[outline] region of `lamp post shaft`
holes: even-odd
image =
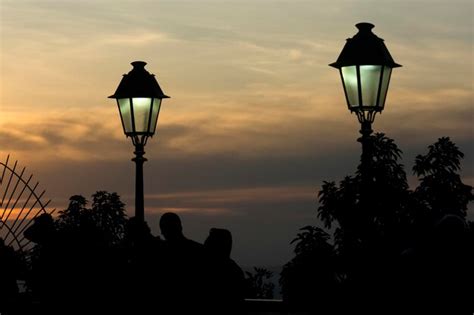
[[[143,163],[148,160],[144,156],[145,152],[144,149],[144,145],[140,143],[135,144],[135,149],[134,153],[136,157],[132,159],[136,165],[136,176],[135,199],[135,218],[140,222],[144,222],[144,194],[143,171]]]
[[[371,122],[367,121],[363,121],[361,124],[361,128],[360,132],[362,136],[357,141],[361,143],[362,147],[361,161],[361,165],[362,193],[364,194],[363,199],[364,199],[368,196],[368,192],[367,192],[370,181],[370,174],[371,170],[370,169],[371,165],[370,161],[372,157],[372,142],[370,136],[373,131],[371,127]]]
[[[361,136],[356,140],[362,144],[362,149],[360,169],[361,182],[360,191],[360,222],[364,227],[361,229],[359,237],[365,240],[371,240],[371,225],[370,221],[372,209],[371,208],[370,196],[371,178],[371,171],[372,145],[372,140],[369,136],[372,134],[371,121],[362,121],[360,130]]]
[[[371,182],[372,181],[371,176],[372,171],[371,168],[372,150],[373,152],[372,144],[372,140],[370,137],[373,131],[371,127],[371,121],[362,121],[361,124],[361,128],[360,132],[362,136],[357,140],[362,144],[361,165],[360,173],[361,177],[361,194],[360,199],[362,215],[363,217],[370,218],[371,214],[370,192]],[[365,233],[369,233],[369,229],[364,229]]]
[[[371,135],[373,131],[371,127],[371,122],[369,121],[363,121],[361,124],[361,128],[360,132],[362,136],[357,140],[362,143],[362,147],[361,164],[365,172],[368,165],[369,167],[371,155],[371,150],[370,135]]]

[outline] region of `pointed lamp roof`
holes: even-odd
[[[345,66],[360,65],[384,65],[393,68],[402,66],[394,61],[390,53],[384,43],[384,40],[372,33],[373,24],[365,22],[355,24],[359,31],[356,35],[348,39],[336,62],[329,65],[338,69]]]
[[[126,98],[142,97],[151,98],[169,98],[169,96],[165,95],[157,81],[154,74],[150,74],[145,68],[146,62],[140,61],[135,61],[131,63],[133,68],[128,74],[124,74],[122,79],[117,89],[113,95],[109,96],[109,98],[117,98],[115,99]]]

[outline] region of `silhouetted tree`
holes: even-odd
[[[275,285],[270,280],[274,273],[264,268],[254,267],[254,273],[247,271],[245,272],[246,276],[245,280],[247,284],[246,295],[247,298],[258,299],[273,299],[273,292]]]
[[[58,224],[62,227],[69,229],[79,229],[83,223],[84,217],[88,216],[89,209],[86,208],[87,201],[84,196],[78,195],[74,195],[69,198],[69,204],[67,209],[59,211]]]
[[[33,250],[32,263],[32,272],[30,278],[29,285],[36,297],[40,299],[44,312],[50,312],[54,314],[64,312],[64,308],[76,305],[73,309],[67,310],[72,314],[88,312],[100,309],[111,311],[111,306],[120,304],[123,300],[119,298],[120,294],[120,281],[123,277],[127,256],[121,253],[121,242],[124,237],[125,226],[127,221],[124,206],[117,194],[99,191],[92,195],[93,200],[91,209],[87,207],[87,200],[82,196],[76,195],[71,197],[68,207],[64,210],[59,212],[59,217],[55,220],[49,215],[43,215],[36,218],[33,225],[25,231],[25,236],[36,244]]]
[[[406,174],[400,160],[402,153],[393,140],[388,138],[383,133],[370,136],[371,155],[366,168],[359,165],[355,175],[347,176],[338,184],[324,181],[319,194],[318,218],[323,222],[325,229],[333,229],[335,264],[326,268],[328,279],[336,270],[339,283],[338,296],[348,302],[354,310],[370,311],[376,309],[380,312],[383,304],[388,305],[391,293],[395,296],[397,277],[403,279],[399,272],[400,254],[409,252],[411,248],[421,248],[427,244],[432,244],[435,233],[431,231],[440,219],[447,215],[455,215],[465,221],[468,203],[473,200],[472,187],[463,183],[459,174],[463,154],[449,138],[441,138],[435,143],[429,146],[427,155],[417,155],[413,171],[419,178],[419,186],[413,191],[409,189]],[[304,237],[301,233],[297,236],[299,248],[311,248],[317,234],[324,240],[323,234],[307,231]],[[295,251],[296,256],[286,267],[286,278],[290,267],[303,270],[303,266],[295,267],[300,255]],[[414,270],[418,270],[404,258],[404,263]],[[321,252],[315,260],[327,258]],[[293,294],[284,290],[284,298]],[[300,287],[304,285],[304,280],[299,280]],[[472,256],[456,253],[461,257]]]
[[[407,207],[410,196],[406,175],[403,166],[399,161],[401,152],[393,141],[382,134],[376,134],[371,137],[373,145],[373,152],[370,163],[367,187],[363,191],[362,182],[362,173],[363,169],[359,166],[355,176],[346,176],[340,183],[338,188],[335,182],[324,182],[319,193],[319,201],[318,216],[323,222],[326,228],[331,228],[336,224],[335,237],[336,250],[341,254],[355,250],[377,246],[380,241],[386,241],[395,238],[401,224],[406,224],[404,217],[408,211]],[[369,202],[362,203],[365,197]]]
[[[413,169],[414,174],[418,176],[420,181],[419,185],[415,190],[415,196],[423,206],[423,210],[427,220],[434,222],[447,214],[455,214],[465,219],[468,203],[473,200],[472,187],[463,183],[460,176],[457,172],[461,170],[461,159],[465,156],[450,139],[449,137],[444,137],[428,147],[428,153],[424,155],[417,155]]]
[[[59,212],[58,227],[62,230],[72,233],[84,234],[81,237],[89,238],[94,235],[92,242],[97,243],[99,239],[107,245],[116,245],[123,239],[125,230],[126,221],[125,206],[116,193],[111,193],[104,191],[98,191],[91,196],[93,200],[91,208],[87,208],[87,201],[83,196],[75,195],[70,198],[70,202],[68,208]]]
[[[335,288],[337,286],[336,269],[336,264],[333,246],[328,242],[330,238],[329,234],[319,227],[307,226],[301,229],[297,236],[291,243],[296,243],[295,250],[296,256],[284,266],[281,275],[280,282],[283,298],[290,308],[294,310],[302,310],[309,309],[317,303],[319,311],[323,311],[332,307],[331,303]]]
[[[368,299],[381,300],[380,294],[386,287],[392,277],[392,265],[402,250],[407,247],[410,241],[408,235],[412,213],[412,194],[409,190],[403,164],[400,163],[401,152],[392,139],[387,138],[384,134],[376,134],[370,137],[372,152],[368,167],[363,169],[360,164],[355,175],[345,177],[337,186],[335,182],[324,182],[319,194],[319,201],[318,216],[327,228],[334,228],[334,242],[338,265],[337,270],[337,279],[341,280],[339,293],[362,305],[374,305]],[[329,268],[327,274],[334,273],[334,268]]]

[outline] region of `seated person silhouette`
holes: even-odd
[[[11,246],[6,245],[4,239],[0,237],[0,270],[4,271],[0,281],[0,314],[12,314],[15,309],[15,304],[18,303],[19,293],[17,283],[17,279],[21,272],[20,267],[22,266],[20,257]]]
[[[232,246],[232,237],[231,232],[225,229],[212,228],[204,244],[208,260],[208,271],[209,271],[207,284],[208,288],[209,296],[212,302],[211,310],[216,314],[238,314],[242,309],[245,291],[245,279],[243,271],[230,257]]]
[[[401,254],[401,264],[399,282],[402,305],[409,305],[414,310],[409,314],[448,314],[453,315],[472,314],[473,309],[472,290],[466,290],[471,286],[474,280],[472,246],[469,242],[467,225],[464,219],[456,215],[448,214],[439,219],[425,234],[422,242],[413,247],[406,250]]]
[[[191,308],[195,310],[201,309],[205,303],[203,286],[204,278],[204,252],[203,245],[189,239],[184,236],[180,217],[174,213],[169,212],[162,215],[160,222],[160,226],[161,232],[165,240],[163,243],[162,264],[159,271],[161,281],[160,285],[161,287],[164,304],[163,306],[167,308],[167,314],[179,314],[185,310]]]
[[[451,214],[447,214],[440,219],[435,225],[433,229],[431,239],[425,254],[424,261],[424,292],[429,293],[429,300],[437,302],[430,305],[433,312],[443,310],[445,314],[455,315],[458,314],[472,314],[474,309],[472,283],[474,279],[472,269],[472,244],[469,244],[468,235],[468,228],[465,221],[462,217]],[[471,287],[471,290],[465,289]]]

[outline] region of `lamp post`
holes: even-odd
[[[143,157],[145,153],[144,148],[149,137],[153,136],[155,132],[162,99],[169,97],[164,94],[159,85],[154,75],[149,73],[145,68],[146,62],[140,61],[131,62],[133,68],[128,74],[124,74],[122,79],[114,94],[108,97],[116,99],[123,128],[126,137],[130,137],[135,148],[134,152],[135,156],[132,160],[136,165],[135,213],[136,220],[144,223],[144,200],[143,177],[143,164],[147,159]]]
[[[362,143],[362,154],[361,158],[362,172],[363,177],[367,175],[367,169],[371,156],[371,148],[369,139],[372,132],[372,126],[376,113],[380,113],[383,111],[389,85],[392,69],[401,66],[394,61],[385,45],[383,40],[372,33],[373,24],[364,22],[355,24],[359,31],[356,35],[348,39],[336,62],[329,65],[339,70],[348,107],[351,112],[355,112],[361,125],[360,132],[363,136],[357,140]]]

